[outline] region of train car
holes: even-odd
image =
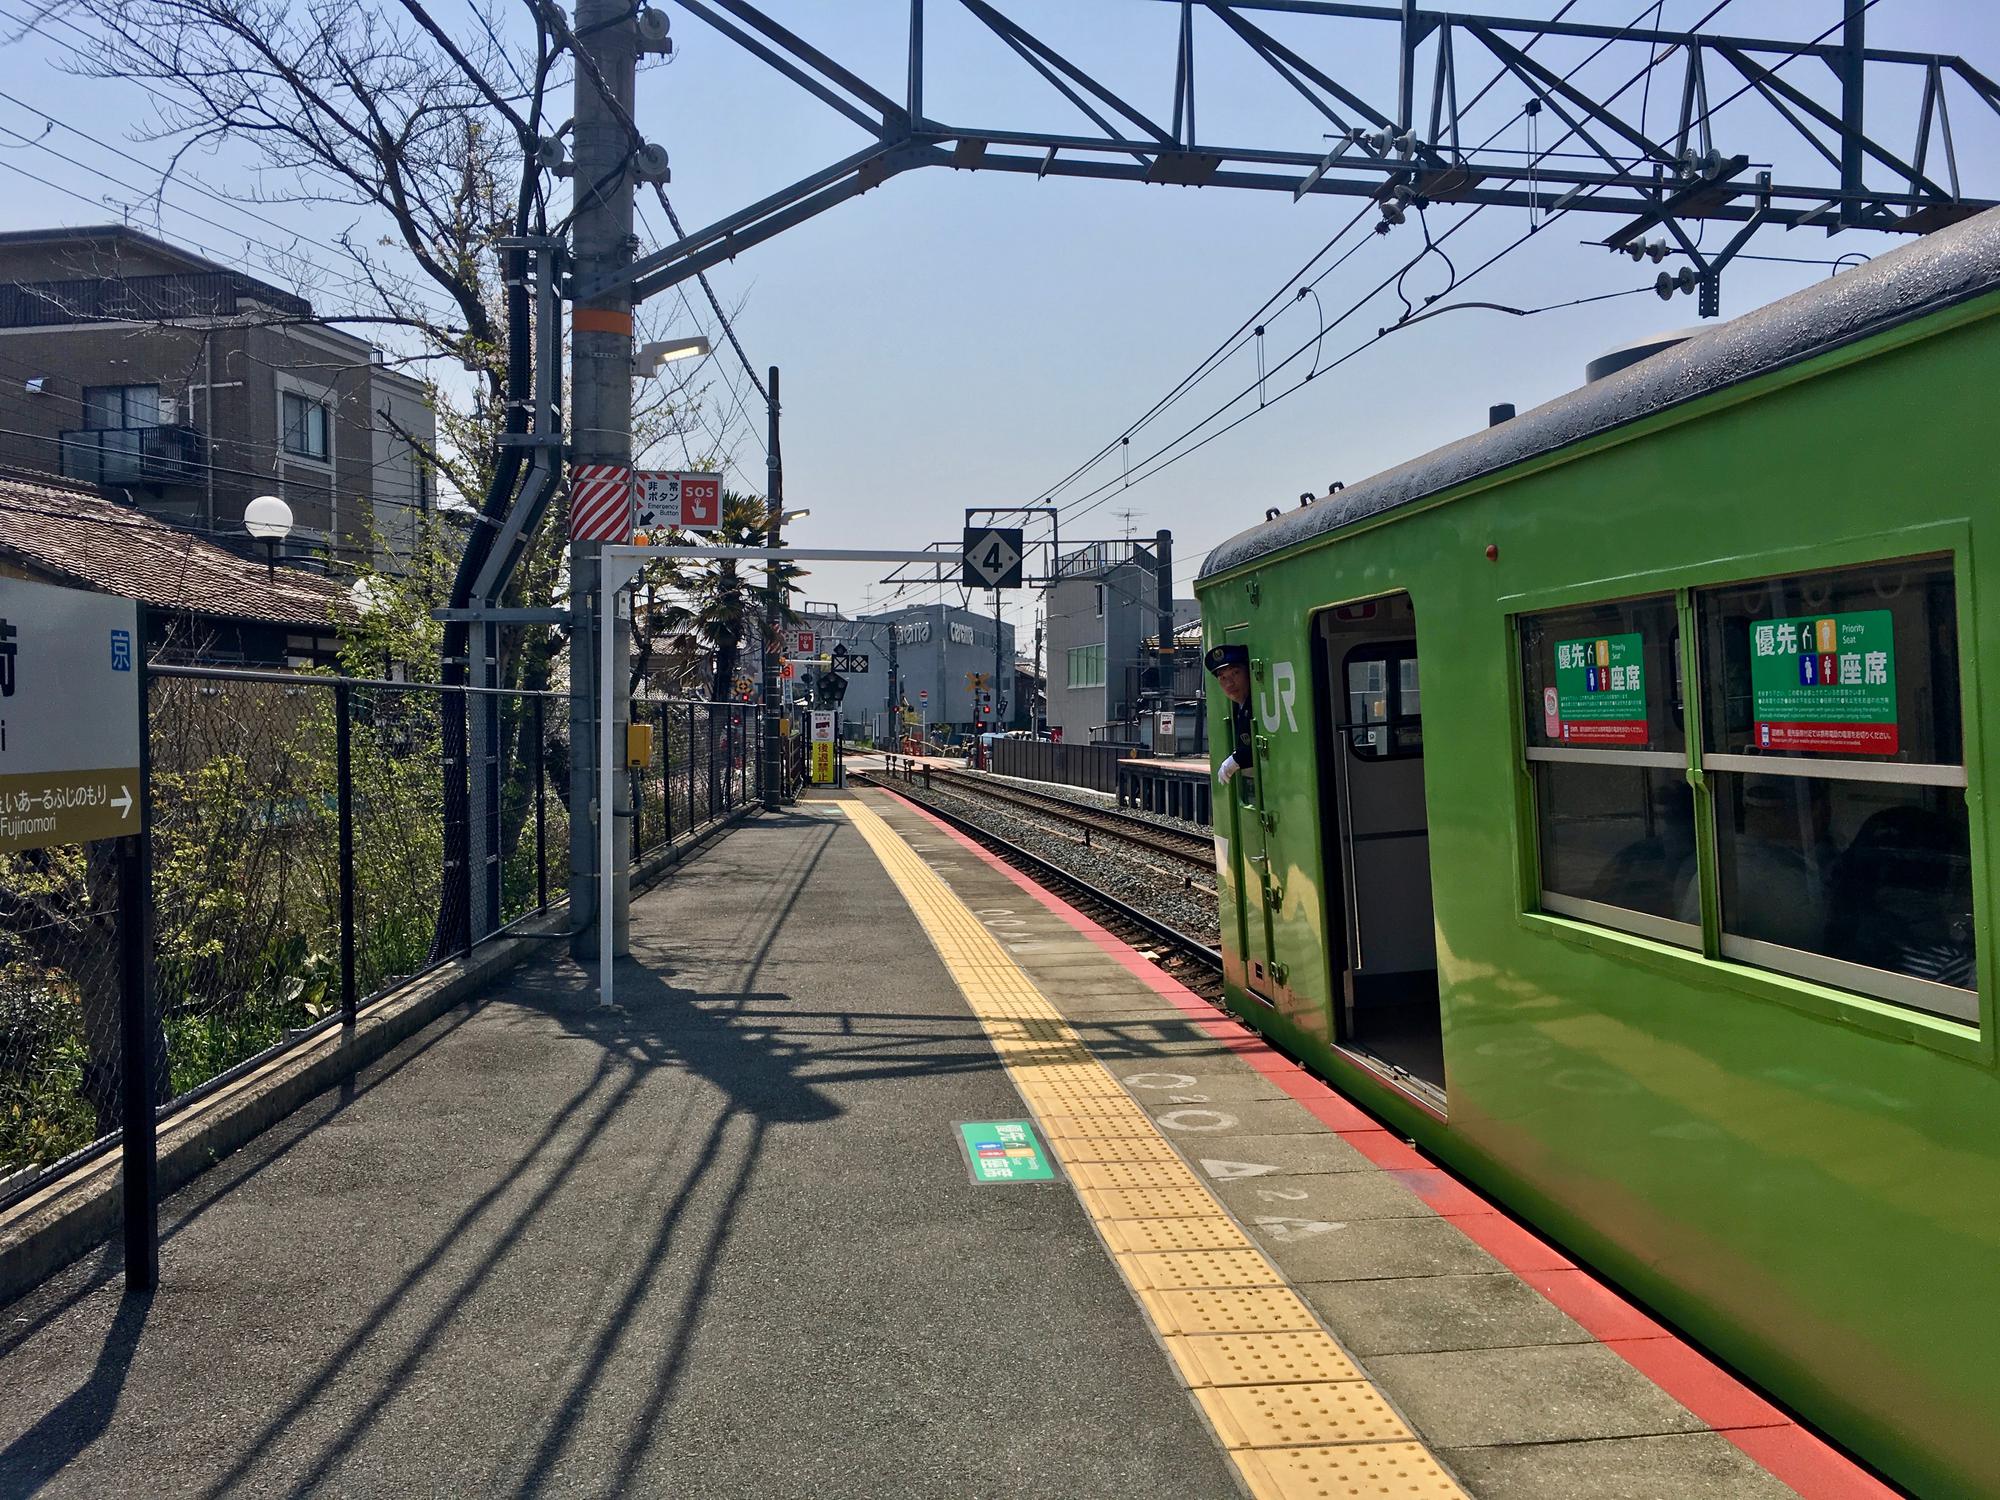
[[[1246,530],[1210,553],[1198,584],[1206,643],[1246,647],[1251,691],[1241,710],[1211,683],[1211,724],[1247,716],[1251,764],[1216,798],[1217,855],[1229,1005],[1899,1484],[1925,1496],[2000,1496],[2000,1078],[1996,1078],[1995,895],[2000,679],[2000,211],[1965,221],[1421,458]]]

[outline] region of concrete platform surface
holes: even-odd
[[[123,1300],[108,1251],[0,1313],[0,1496],[481,1495],[1219,1500],[1300,1495],[1474,1496],[1476,1500],[1773,1500],[1876,1495],[1774,1410],[1713,1372],[1729,1400],[1683,1403],[1643,1372],[1633,1347],[1678,1342],[1326,1088],[1175,986],[1121,944],[897,798],[827,793],[731,832],[636,906],[616,1011],[596,1005],[592,976],[555,957],[442,1021],[169,1201],[160,1292]],[[1066,1181],[973,1186],[955,1121],[1034,1119]],[[1790,1477],[1840,1475],[1842,1488],[1784,1483],[1748,1448],[1792,1454]]]
[[[810,804],[734,831],[635,907],[620,1011],[599,1012],[586,974],[554,959],[420,1036],[341,1095],[326,1096],[167,1203],[160,1291],[126,1302],[103,1259],[81,1265],[0,1314],[0,1496],[283,1496],[1206,1497],[1238,1494],[1230,1468],[1119,1280],[1068,1185],[973,1187],[951,1122],[1020,1117],[1022,1101],[872,854],[831,806]]]

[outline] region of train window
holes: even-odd
[[[1962,1020],[1976,1022],[1978,1009],[1969,830],[1963,757],[1955,588],[1949,558],[1925,558],[1877,566],[1766,579],[1697,593],[1708,748],[1703,763],[1714,787],[1723,955]]]
[[[1700,889],[1692,794],[1687,784],[1677,608],[1673,596],[1665,595],[1524,616],[1519,620],[1528,766],[1533,777],[1543,909],[1689,946],[1700,944]]]
[[[1341,729],[1351,754],[1366,761],[1420,756],[1423,749],[1418,666],[1414,642],[1371,643],[1354,649],[1345,657],[1346,713]]]

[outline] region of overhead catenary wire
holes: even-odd
[[[1267,399],[1181,452],[1171,452],[1180,444],[1216,420],[1258,387],[1256,383],[1238,393],[1202,420],[1153,453],[1132,473],[1104,483],[1069,502],[1074,515],[1081,515],[1101,504],[1110,493],[1128,488],[1149,478],[1240,425],[1251,416],[1302,388],[1313,376]],[[1464,277],[1454,277],[1453,286],[1462,284],[1574,209],[1567,205],[1544,218],[1536,219],[1526,234],[1504,247]],[[1307,348],[1318,349],[1328,331],[1338,326],[1387,285],[1380,283],[1355,304],[1329,324],[1324,323],[1320,333],[1267,372],[1266,377],[1290,364]],[[1480,205],[1458,221],[1434,242],[1428,238],[1424,250],[1388,279],[1392,281],[1407,273],[1414,264],[1476,219],[1487,205]],[[1673,55],[1677,46],[1657,53],[1604,101],[1608,104],[1615,101]],[[1390,330],[1385,328],[1375,339],[1367,340],[1322,370],[1318,368],[1316,355],[1314,375],[1323,374],[1341,365],[1375,343]],[[1720,0],[1689,29],[1692,33],[1712,21],[1733,0]],[[1603,53],[1612,43],[1608,38],[1587,57],[1569,71],[1571,76]],[[1573,127],[1544,149],[1553,150],[1563,145],[1578,132]],[[1838,29],[1837,25],[1822,34],[1815,43]],[[1650,2],[1640,13],[1641,18],[1652,7]]]
[[[1422,259],[1480,215],[1486,205],[1480,205],[1450,227],[1437,241],[1430,240],[1427,225],[1425,250],[1372,289],[1329,324],[1320,308],[1320,325],[1317,336],[1274,367],[1261,371],[1260,380],[1230,399],[1214,412],[1145,459],[1136,474],[1128,466],[1118,479],[1110,480],[1063,504],[1062,515],[1071,520],[1099,507],[1109,495],[1144,481],[1230,431],[1261,410],[1294,393],[1311,380],[1346,363],[1385,336],[1386,329],[1345,354],[1323,370],[1318,366],[1318,353],[1327,335]],[[1043,494],[1049,500],[1112,451],[1125,451],[1133,434],[1200,381],[1213,374],[1227,354],[1242,346],[1245,330],[1258,329],[1258,320],[1314,265],[1356,225],[1374,203],[1364,203],[1361,213],[1343,225],[1334,238],[1307,260],[1305,267],[1269,298],[1187,376],[1141,418]],[[1307,346],[1314,350],[1314,370],[1303,380],[1259,404],[1180,453],[1171,453],[1179,444],[1213,422],[1276,372],[1291,364]],[[1462,278],[1453,273],[1453,286],[1470,279],[1571,210],[1564,208],[1534,222],[1528,232]],[[1653,54],[1646,64],[1604,102],[1611,103],[1672,56],[1677,46]],[[1318,275],[1294,299],[1294,304],[1304,299],[1303,292],[1314,289],[1372,239],[1364,238]],[[1613,39],[1607,38],[1562,76],[1572,78],[1611,47]],[[1536,160],[1564,146],[1577,132],[1572,128],[1546,146],[1537,145]],[[1527,113],[1527,105],[1521,105],[1512,116],[1491,131],[1481,149]],[[1715,18],[1733,0],[1720,0],[1688,30],[1697,31]],[[1507,73],[1503,68],[1460,113],[1462,118]],[[901,586],[888,602],[892,602],[909,588],[935,587],[920,580]],[[1655,0],[1650,0],[1635,16],[1633,25],[1654,7]],[[1556,16],[1559,20],[1576,2],[1568,0]],[[1318,304],[1316,290],[1312,299]]]
[[[1165,396],[1117,437],[1052,486],[1040,492],[1045,500],[1051,500],[1111,452],[1128,444],[1131,437],[1194,385],[1211,374],[1228,355],[1241,347],[1244,333],[1253,328],[1275,306],[1281,313],[1287,309],[1279,305],[1286,292],[1310,271],[1312,267],[1358,224],[1374,204],[1372,200],[1364,202],[1354,217],[1341,226],[1334,236],[1249,316]],[[1511,74],[1503,68],[1498,70],[1459,112],[1461,120],[1497,85]],[[1524,107],[1520,107],[1510,119],[1494,129],[1475,150],[1484,150],[1515,120],[1521,119]],[[1607,40],[1563,76],[1569,79],[1600,55],[1611,44]],[[1552,18],[1559,21],[1574,7],[1578,0],[1566,0]],[[1531,51],[1545,37],[1539,34],[1527,43],[1524,52]],[[1315,286],[1326,278],[1323,272],[1310,286]],[[1550,153],[1537,152],[1538,160]],[[1306,289],[1302,289],[1297,300],[1302,300]],[[1717,11],[1731,0],[1723,0]]]

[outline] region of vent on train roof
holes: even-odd
[[[1607,351],[1588,362],[1585,371],[1585,384],[1593,383],[1651,356],[1673,347],[1709,330],[1705,328],[1687,328],[1646,336]]]

